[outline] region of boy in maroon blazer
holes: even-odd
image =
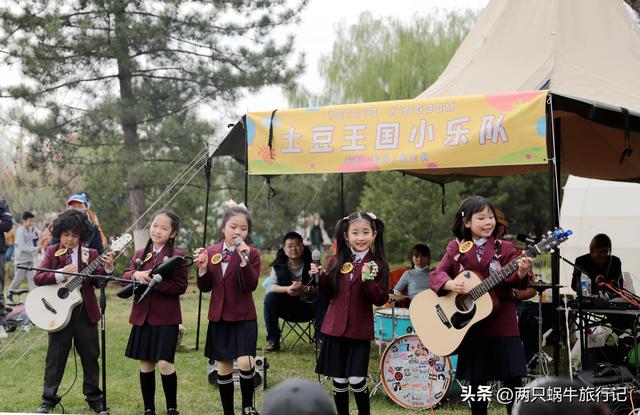
[[[89,278],[85,278],[80,288],[83,302],[74,308],[69,323],[60,331],[49,333],[49,340],[46,361],[42,402],[35,412],[40,413],[49,413],[60,400],[57,391],[63,376],[68,355],[73,341],[81,359],[83,370],[83,392],[90,408],[98,414],[102,409],[102,392],[99,387],[99,367],[98,363],[99,349],[97,322],[101,318],[93,284]],[[69,209],[62,212],[51,225],[52,236],[60,239],[60,243],[48,247],[40,267],[67,272],[80,272],[99,257],[98,251],[83,246],[84,242],[92,235],[93,227],[85,215],[73,209]],[[63,283],[70,278],[80,278],[56,272],[38,271],[34,278],[35,285],[42,285]],[[113,253],[109,252],[101,257],[104,267],[97,270],[95,274],[110,274],[113,270]]]

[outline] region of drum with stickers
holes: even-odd
[[[400,406],[410,409],[421,409],[434,407],[443,399],[460,393],[460,388],[455,379],[455,365],[457,361],[457,356],[444,357],[435,355],[427,351],[416,334],[400,336],[387,346],[382,356],[380,366],[380,380],[389,397]]]
[[[409,309],[405,308],[389,308],[381,307],[374,310],[374,334],[376,342],[385,344],[400,336],[413,333],[413,327],[409,315]]]

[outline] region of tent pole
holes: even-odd
[[[248,157],[248,144],[245,139],[245,159],[244,180],[244,203],[247,208],[249,208],[248,197],[249,178]]]
[[[558,188],[560,169],[559,162],[560,134],[560,125],[558,120],[554,120],[553,108],[551,104],[552,97],[550,94],[547,99],[546,124],[548,164],[549,170],[548,169],[549,188],[551,195],[550,201],[551,205],[551,224],[553,228],[559,227],[559,208],[560,204]],[[554,342],[553,356],[554,360],[554,372],[555,376],[559,376],[560,338],[559,340],[560,332],[560,312],[556,310],[560,304],[559,297],[559,269],[560,265],[559,248],[556,248],[551,255],[552,293],[552,300],[553,316],[552,327],[558,341]],[[553,125],[555,121],[558,125]]]
[[[204,225],[203,238],[203,242],[202,246],[207,247],[207,234],[208,216],[209,208],[210,186],[211,168],[212,166],[211,157],[208,157],[207,162],[204,168],[205,172],[206,182],[205,212]],[[196,336],[196,340],[195,351],[199,350],[200,325],[201,323],[202,295],[202,291],[199,291],[198,310],[197,327]]]
[[[339,194],[340,198],[340,216],[342,219],[345,215],[344,202],[344,173],[340,173],[340,190]]]

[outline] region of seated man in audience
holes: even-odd
[[[280,336],[279,317],[288,321],[305,322],[314,318],[316,312],[315,303],[318,296],[315,283],[309,273],[310,265],[312,261],[311,252],[308,247],[304,246],[302,236],[295,232],[288,232],[283,239],[283,247],[279,249],[272,264],[272,270],[270,275],[263,284],[266,291],[264,302],[264,316],[267,333],[267,341],[266,352],[278,351],[280,347]]]

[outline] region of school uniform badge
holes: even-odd
[[[215,265],[220,263],[222,260],[222,255],[221,253],[217,253],[213,255],[211,259],[211,263]]]
[[[150,252],[148,252],[145,256],[143,260],[143,263],[145,263],[149,261],[153,256],[154,255]]]
[[[66,254],[68,250],[67,248],[62,248],[58,250],[54,253],[55,258]]]
[[[472,241],[467,241],[459,245],[459,252],[461,253],[465,253],[469,251],[473,246],[474,245]]]
[[[350,273],[353,269],[354,267],[352,263],[350,262],[346,262],[341,266],[340,271],[342,274],[346,274]]]

